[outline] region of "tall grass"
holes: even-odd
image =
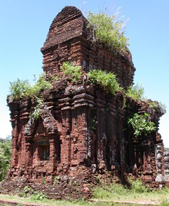
[[[88,24],[88,28],[92,31],[93,35],[93,40],[103,44],[111,49],[112,51],[117,52],[117,51],[126,52],[127,48],[128,44],[129,45],[128,41],[129,39],[124,35],[125,31],[124,23],[121,19],[121,21],[117,21],[117,16],[115,15],[109,16],[102,12],[98,13],[99,14],[94,14],[91,12],[89,12],[88,17],[87,17],[89,22]]]
[[[169,190],[168,188],[164,188],[160,190],[152,190],[142,184],[142,182],[138,180],[134,181],[131,181],[130,179],[131,187],[129,187],[129,188],[125,186],[119,184],[113,183],[106,185],[103,183],[102,182],[101,186],[95,187],[93,190],[93,199],[114,201],[123,200],[133,200],[137,199],[156,200],[161,201],[161,200],[166,198],[166,196],[167,194],[169,198]]]

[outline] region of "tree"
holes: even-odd
[[[0,139],[3,141],[0,141],[0,181],[1,181],[6,177],[10,162],[11,154],[11,142],[10,140],[6,140]]]

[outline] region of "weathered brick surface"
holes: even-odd
[[[12,158],[8,178],[4,185],[14,185],[21,187],[28,184],[35,189],[40,189],[52,197],[62,198],[71,194],[72,198],[84,193],[87,197],[90,192],[89,182],[95,182],[95,177],[99,174],[107,178],[106,171],[110,171],[111,176],[118,177],[125,181],[126,174],[132,174],[138,178],[143,177],[143,182],[151,184],[154,188],[160,184],[155,182],[157,171],[155,152],[157,145],[161,145],[163,151],[163,144],[160,136],[157,131],[150,134],[148,138],[143,136],[139,138],[134,137],[132,129],[128,126],[127,119],[137,112],[141,113],[148,112],[158,128],[158,123],[161,113],[158,111],[151,110],[146,102],[142,102],[138,103],[129,98],[125,99],[123,93],[118,93],[114,95],[109,94],[102,88],[92,85],[89,80],[82,77],[76,84],[72,84],[66,77],[61,76],[55,84],[53,89],[41,94],[44,100],[41,110],[41,114],[40,119],[36,120],[30,116],[36,104],[32,99],[22,99],[15,101],[8,99],[8,103],[11,113],[11,121],[13,129],[12,136]],[[126,56],[119,54],[112,53],[102,45],[91,42],[90,33],[87,29],[87,21],[79,10],[74,7],[65,7],[56,17],[53,21],[45,43],[41,50],[43,54],[43,69],[49,77],[52,73],[60,75],[60,67],[64,61],[75,61],[77,65],[81,65],[84,72],[88,71],[92,68],[97,68],[115,73],[120,84],[126,88],[132,84],[135,69],[132,61],[130,51]],[[161,172],[164,173],[164,166],[162,166]]]
[[[131,55],[129,51],[126,55],[114,54],[108,50],[103,47],[103,45],[95,43],[91,40],[91,33],[87,27],[87,20],[83,16],[81,12],[74,7],[65,7],[62,12],[58,14],[52,23],[45,43],[41,50],[43,54],[43,70],[49,74],[53,73],[57,73],[60,71],[60,67],[64,61],[75,61],[77,64],[82,66],[85,71],[89,71],[91,69],[100,69],[114,72],[117,76],[119,82],[122,86],[126,87],[132,84],[135,69],[131,59]]]

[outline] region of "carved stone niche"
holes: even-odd
[[[164,184],[164,180],[165,181],[163,176],[162,173],[162,162],[163,156],[162,152],[163,154],[162,150],[162,146],[161,145],[157,145],[156,148],[156,167],[157,175],[155,181],[162,184],[163,182]]]
[[[45,139],[41,139],[39,138],[34,141],[36,147],[38,151],[38,159],[41,161],[49,160],[50,154],[49,138],[47,137],[43,138]]]
[[[29,164],[32,168],[36,168],[35,170],[44,175],[49,174],[52,172],[57,170],[57,166],[60,161],[61,144],[60,137],[60,133],[58,130],[58,126],[57,122],[52,115],[50,110],[48,109],[46,105],[42,105],[41,112],[41,114],[38,120],[37,120],[32,117],[31,117],[26,125],[24,130],[24,134],[27,145],[26,152],[27,160],[27,164]]]
[[[169,182],[169,152],[165,151],[164,154],[164,177],[166,182]]]

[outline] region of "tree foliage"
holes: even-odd
[[[144,115],[140,115],[137,113],[135,113],[133,117],[128,120],[129,125],[131,125],[134,130],[134,135],[137,137],[142,135],[146,135],[145,136],[150,133],[156,130],[156,128],[154,122],[150,121],[150,118],[148,114],[146,113],[142,114]]]
[[[11,154],[11,141],[9,140],[2,140],[4,141],[0,141],[0,181],[1,181],[6,177],[10,162]]]
[[[125,30],[123,21],[117,21],[117,17],[116,15],[110,16],[108,16],[104,13],[94,14],[91,12],[89,12],[88,17],[89,24],[88,25],[88,29],[89,27],[92,31],[93,29],[93,34],[95,38],[98,42],[103,43],[107,46],[114,51],[118,51],[125,52],[129,44],[128,42],[128,38],[124,36]]]

